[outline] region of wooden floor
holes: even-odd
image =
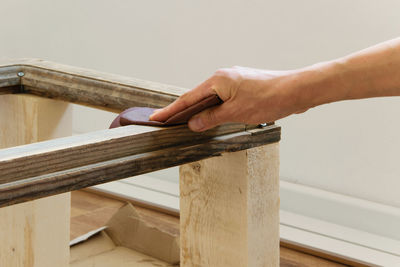
[[[71,220],[71,240],[89,231],[103,226],[120,207],[124,205],[123,201],[112,199],[107,197],[84,191],[72,191]],[[304,267],[308,266],[313,267],[331,267],[348,266],[328,260],[281,246],[280,253],[281,267]],[[151,224],[160,228],[165,231],[176,234],[179,233],[179,218],[170,215],[135,206],[140,214]]]

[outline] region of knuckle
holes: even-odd
[[[215,71],[215,76],[225,76],[229,75],[230,69],[228,68],[222,68]]]
[[[238,68],[232,67],[234,68],[225,68],[219,69],[215,72],[214,76],[217,78],[225,80],[229,80],[233,81],[238,79],[241,77],[241,73],[239,68]]]

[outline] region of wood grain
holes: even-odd
[[[276,142],[280,141],[280,127],[272,125],[263,129],[264,133],[259,133],[255,135],[249,132],[234,133],[211,138],[202,141],[198,141],[197,144],[190,143],[177,145],[169,148],[141,153],[78,167],[52,173],[48,170],[48,174],[29,178],[27,177],[21,180],[10,182],[0,185],[0,206],[4,206],[47,196],[75,190],[95,185],[150,172],[191,162],[207,158],[221,155],[222,152],[243,150],[265,144]],[[3,164],[8,164],[7,160],[0,160],[0,169]],[[34,162],[32,164],[34,170],[38,163]],[[138,143],[134,143],[130,146],[134,147]],[[99,152],[103,153],[104,149]],[[10,154],[15,157],[14,153]]]
[[[185,145],[189,146],[212,139],[218,136],[244,130],[244,125],[238,124],[232,124],[216,128],[201,134],[192,132],[184,125],[167,128],[159,128],[155,127],[134,125],[107,130],[98,131],[29,145],[0,150],[0,171],[2,174],[0,178],[0,184],[16,181],[25,178],[32,177],[87,165],[137,154],[160,150],[166,148]],[[277,131],[277,127],[269,129]]]
[[[254,267],[279,266],[279,151],[276,143],[233,153],[226,153],[219,157],[204,160],[186,165],[180,166],[180,191],[181,267],[217,266],[222,267]]]
[[[0,209],[0,266],[25,267],[39,267],[68,266],[69,256],[69,226],[70,194],[67,193]],[[48,114],[57,114],[64,111],[64,105],[60,104],[52,105],[51,100],[32,96],[7,96],[0,96],[0,147],[14,146],[47,139],[53,134],[58,122],[58,117],[49,117]],[[48,127],[40,127],[40,121],[47,121]],[[70,133],[71,129],[65,132]]]
[[[18,66],[5,66],[1,67],[0,65],[0,88],[14,86],[19,86],[21,82],[21,80],[19,76],[18,77],[18,72],[19,72],[21,68]]]
[[[217,156],[224,152],[233,152],[278,142],[280,138],[280,128],[273,125],[261,129],[235,124],[225,125],[205,133],[192,133],[184,126],[162,129],[133,126],[51,141],[8,149],[0,151],[0,207],[87,187],[94,185]],[[124,78],[38,60],[26,60],[15,64],[0,66],[0,87],[5,88],[2,92],[15,92],[9,88],[20,87],[18,92],[116,110],[122,110],[132,106],[164,107],[186,91],[179,88],[133,79],[128,80]],[[264,159],[263,148],[222,156],[222,160],[231,157],[239,160],[235,166],[242,170],[236,177],[245,175],[244,198],[240,203],[242,210],[233,220],[238,226],[239,238],[233,238],[223,229],[217,229],[215,245],[223,245],[229,249],[223,254],[228,260],[219,260],[211,245],[203,251],[205,266],[238,266],[276,266],[278,262],[277,246],[279,238],[276,228],[277,224],[278,205],[272,204],[279,201],[272,189],[274,182],[267,184],[264,180],[266,165],[277,169],[275,157],[265,165],[257,161]],[[183,266],[197,266],[196,261],[201,262],[197,252],[189,256],[185,254]],[[258,190],[259,186],[271,191],[269,198],[263,198]],[[233,192],[237,189],[234,185],[221,190],[222,194]],[[229,204],[227,198],[216,206],[224,213],[223,205]],[[225,162],[221,168],[229,173],[232,164]],[[237,250],[229,247],[230,240],[234,240]],[[186,232],[196,233],[193,229],[182,227]],[[228,175],[222,173],[223,181],[228,181]],[[183,240],[189,242],[188,236],[185,232]],[[197,249],[201,238],[194,243]],[[270,177],[276,177],[275,172],[271,172]],[[217,164],[208,170],[215,170]],[[217,158],[210,162],[219,162]],[[270,212],[271,216],[262,216]],[[207,235],[204,239],[214,237]],[[20,72],[16,79],[16,71]],[[264,239],[269,239],[267,245]]]
[[[79,103],[116,110],[120,111],[133,106],[164,107],[188,90],[178,87],[142,80],[104,73],[40,60],[19,60],[13,64],[9,62],[5,64],[0,64],[0,87],[12,85],[21,85],[23,92],[41,96],[49,98],[53,98],[75,103]],[[24,74],[21,78],[17,76],[18,71]]]

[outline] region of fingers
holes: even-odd
[[[161,121],[166,121],[168,118],[177,113],[180,112],[190,106],[195,104],[199,102],[206,97],[211,95],[215,93],[211,87],[211,83],[207,80],[195,88],[189,91],[181,96],[169,105],[161,109],[157,110],[150,116],[150,120]]]
[[[226,103],[216,107],[210,108],[205,110],[200,113],[197,114],[190,119],[188,123],[189,128],[193,131],[197,132],[201,132],[209,129],[224,123],[227,122],[229,109],[228,110],[227,105]]]

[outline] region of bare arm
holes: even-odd
[[[153,114],[151,119],[161,121],[212,94],[217,94],[225,102],[220,106],[208,109],[192,117],[188,126],[195,131],[203,131],[226,122],[240,122],[254,124],[277,120],[292,114],[302,112],[310,108],[327,103],[344,100],[388,96],[400,96],[400,37],[339,59],[314,65],[301,69],[289,71],[273,71],[236,67],[219,70],[207,80],[195,88],[178,98],[175,102]]]

